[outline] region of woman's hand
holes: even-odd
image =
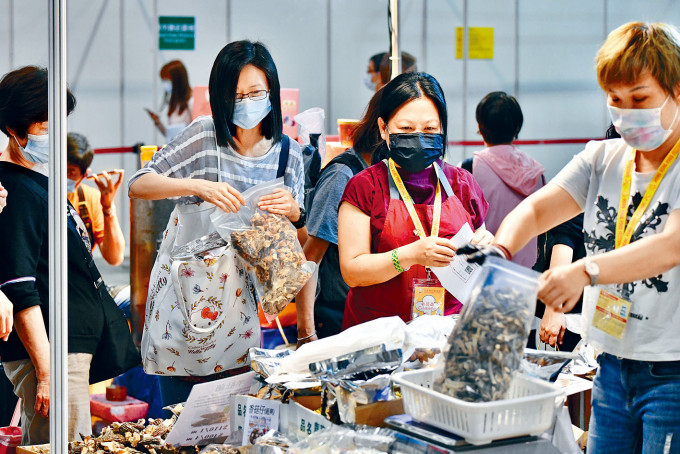
[[[473,237],[470,241],[470,243],[482,246],[490,245],[494,239],[494,235],[490,232],[483,226],[482,226],[476,230]]]
[[[297,342],[296,349],[307,343],[309,343],[318,340],[318,337],[314,326],[312,323],[311,327],[302,327],[298,326],[298,335],[297,333],[298,338]]]
[[[36,396],[35,411],[43,417],[47,418],[49,414],[50,398],[50,385],[49,374],[47,377],[38,379],[36,389]]]
[[[238,191],[228,184],[223,182],[216,182],[200,179],[190,180],[195,185],[193,193],[205,201],[213,204],[220,208],[226,212],[238,212],[241,206],[245,206],[245,200],[242,195]]]
[[[590,279],[585,272],[582,261],[578,261],[571,264],[550,269],[543,273],[538,294],[538,298],[546,304],[556,310],[565,313],[571,311],[578,301],[582,293],[585,286],[590,284]]]
[[[550,307],[546,307],[540,326],[539,335],[540,340],[555,348],[557,344],[562,344],[566,328],[566,318],[564,314],[555,310]]]
[[[433,237],[426,237],[410,244],[399,248],[397,253],[402,267],[405,269],[415,264],[424,266],[437,267],[443,267],[448,265],[454,258],[456,249],[451,241],[445,238]]]
[[[3,188],[1,184],[0,185],[0,214],[6,205],[6,198],[8,194],[6,190],[6,189]]]
[[[261,197],[258,203],[259,208],[274,214],[280,214],[286,216],[292,222],[297,222],[300,218],[301,212],[298,204],[293,197],[291,193],[287,190],[279,188],[275,190],[272,194]]]
[[[13,305],[5,295],[0,290],[0,339],[7,341],[13,327]]]

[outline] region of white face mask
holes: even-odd
[[[169,80],[162,80],[162,84],[161,84],[164,91],[165,95],[169,97],[172,93],[172,90],[173,86],[171,81]]]
[[[676,111],[672,121],[668,129],[664,129],[661,123],[661,112],[664,107],[670,98],[670,94],[661,106],[656,108],[642,109],[625,109],[612,106],[608,106],[609,113],[613,124],[617,131],[628,145],[640,151],[649,151],[654,150],[661,146],[668,138],[672,134],[673,128],[678,116],[679,107],[676,105]]]
[[[375,73],[367,72],[365,75],[364,80],[364,84],[369,90],[374,91],[376,90],[377,86],[377,82],[373,81],[373,74]]]
[[[24,158],[28,161],[35,164],[46,164],[49,159],[49,134],[38,135],[28,134],[27,137],[28,139],[25,147],[21,146],[15,136],[15,140]]]

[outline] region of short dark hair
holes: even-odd
[[[379,116],[379,106],[383,90],[381,87],[373,96],[370,101],[362,118],[352,132],[353,144],[353,149],[360,153],[369,153],[373,154],[376,149],[381,145],[382,140],[377,123]]]
[[[261,127],[264,136],[276,143],[281,140],[283,127],[280,92],[280,86],[277,69],[269,51],[262,43],[245,40],[228,43],[219,53],[214,63],[209,80],[209,90],[210,104],[215,125],[217,143],[221,146],[230,146],[234,149],[238,148],[233,138],[236,128],[232,121],[238,80],[242,69],[248,65],[253,65],[264,72],[269,86],[269,94],[271,105],[271,112],[262,120]]]
[[[480,132],[486,143],[490,145],[508,144],[517,138],[523,124],[523,115],[519,104],[515,98],[507,93],[498,91],[487,94],[479,103],[476,108],[476,118]]]
[[[25,66],[12,71],[4,75],[0,81],[0,129],[5,135],[10,136],[9,130],[12,130],[14,134],[20,138],[26,138],[29,129],[32,124],[48,121],[48,73],[46,68],[35,66]],[[76,100],[72,93],[67,90],[67,113],[70,114],[75,107]],[[19,160],[20,156],[10,156],[14,161]]]
[[[384,56],[387,55],[387,52],[381,52],[374,55],[369,58],[369,62],[373,62],[374,70],[376,72],[380,72],[380,66]]]
[[[160,71],[160,77],[172,81],[172,91],[170,97],[168,108],[168,117],[177,109],[179,114],[188,108],[188,102],[192,95],[192,90],[190,86],[187,72],[185,67],[181,61],[177,60],[172,60],[164,65]]]
[[[73,165],[77,165],[81,171],[84,176],[94,157],[94,152],[85,136],[77,133],[68,133],[67,138],[67,163]]]
[[[385,53],[380,63],[379,68],[382,83],[385,84],[389,83],[391,72],[391,65],[390,54]],[[401,52],[402,66],[402,73],[409,72],[417,72],[417,62],[415,56],[407,52]]]
[[[443,153],[446,149],[448,117],[447,119],[447,108],[444,94],[438,81],[432,76],[423,72],[407,72],[396,77],[383,87],[382,94],[379,106],[378,116],[387,124],[399,108],[410,101],[424,96],[429,99],[434,103],[439,115],[444,146]]]

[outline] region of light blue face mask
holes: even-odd
[[[375,74],[371,72],[367,72],[364,77],[364,85],[371,91],[376,91],[377,86],[377,82],[373,80],[373,74]]]
[[[72,193],[75,191],[77,182],[76,180],[73,180],[69,178],[67,178],[67,193]]]
[[[232,121],[235,125],[243,129],[251,129],[257,126],[268,114],[271,110],[271,104],[269,96],[268,94],[264,99],[258,100],[253,100],[249,98],[245,99],[241,102],[235,103]]]
[[[28,134],[27,139],[28,137],[27,143],[25,147],[22,148],[15,136],[15,140],[24,158],[28,161],[35,164],[46,164],[49,160],[49,134],[37,135]]]

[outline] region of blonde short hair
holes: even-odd
[[[611,32],[597,54],[596,61],[596,68],[599,84],[604,90],[606,86],[618,83],[630,84],[635,82],[644,71],[649,71],[668,94],[673,94],[680,80],[680,34],[676,28],[670,25],[662,23],[656,23],[630,22],[619,27]]]

